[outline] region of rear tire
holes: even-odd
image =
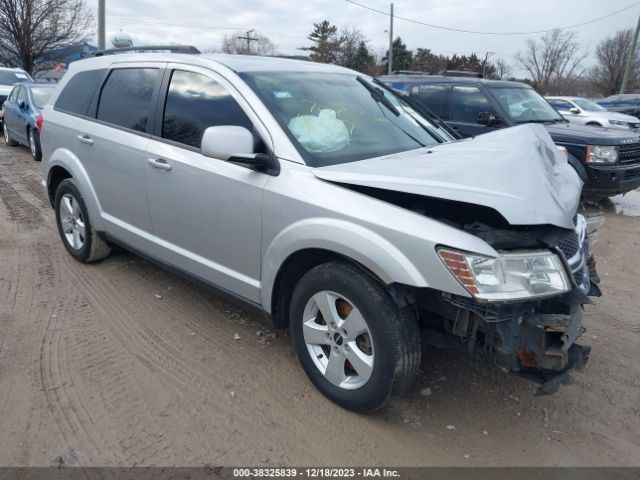
[[[29,127],[27,131],[27,135],[30,149],[34,161],[42,161],[42,155],[40,139],[38,132]]]
[[[382,408],[409,388],[417,376],[421,359],[421,345],[418,327],[415,317],[408,309],[400,309],[394,301],[385,286],[358,268],[345,262],[331,262],[314,267],[304,275],[294,289],[290,306],[290,327],[295,350],[305,372],[314,385],[328,398],[344,408],[358,412],[369,412]]]
[[[9,147],[14,147],[18,145],[18,143],[11,138],[8,129],[6,125],[6,121],[2,121],[3,127],[3,134],[5,142]]]
[[[88,263],[103,259],[109,255],[111,248],[97,233],[92,226],[85,203],[78,189],[72,179],[66,179],[61,182],[56,191],[55,202],[56,221],[61,240],[70,255],[80,262]]]

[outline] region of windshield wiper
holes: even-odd
[[[382,104],[396,116],[400,116],[400,112],[397,108],[385,95],[383,90],[370,84],[365,78],[361,76],[357,76],[356,80],[366,88],[370,92],[373,99],[377,102]]]

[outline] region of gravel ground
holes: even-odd
[[[573,375],[575,382],[551,396],[535,396],[535,384],[450,352],[427,350],[419,380],[408,396],[375,415],[357,415],[338,408],[314,390],[296,361],[287,331],[274,332],[262,318],[196,284],[179,277],[124,251],[90,267],[71,260],[58,239],[52,212],[40,188],[40,168],[24,149],[1,146],[0,151],[0,430],[0,466],[93,465],[299,465],[503,465],[526,466],[557,465],[640,465],[640,296],[637,292],[640,262],[640,198],[637,192],[605,203],[606,223],[595,248],[605,295],[586,308],[586,333],[581,342],[592,347],[591,360],[584,370]]]

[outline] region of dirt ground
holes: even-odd
[[[102,262],[88,266],[72,260],[58,239],[52,212],[40,188],[40,165],[31,160],[26,148],[0,147],[0,444],[0,466],[95,465],[257,465],[350,465],[354,466],[477,465],[547,466],[552,465],[640,465],[640,295],[638,291],[640,260],[640,196],[638,192],[605,204],[606,222],[595,247],[605,295],[587,308],[583,343],[592,346],[591,360],[583,371],[574,374],[575,383],[550,396],[535,396],[535,384],[450,352],[435,350],[426,351],[420,379],[408,396],[375,415],[355,415],[332,404],[314,389],[297,363],[287,331],[277,331],[277,339],[264,341],[271,327],[260,317],[208,290],[123,251]]]

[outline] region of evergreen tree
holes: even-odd
[[[370,72],[374,62],[374,57],[370,54],[368,48],[363,40],[359,45],[354,57],[352,65],[350,67],[357,71],[364,72]]]
[[[406,70],[411,69],[412,63],[412,53],[402,41],[400,37],[397,37],[393,42],[392,46],[393,50],[393,59],[392,70]],[[389,50],[383,59],[383,65],[385,65],[385,72],[388,65]]]
[[[322,22],[318,23],[314,23],[314,29],[308,37],[315,45],[302,48],[302,50],[311,51],[310,58],[313,62],[328,63],[335,63],[340,46],[342,42],[337,35],[337,27],[332,25],[326,19]]]

